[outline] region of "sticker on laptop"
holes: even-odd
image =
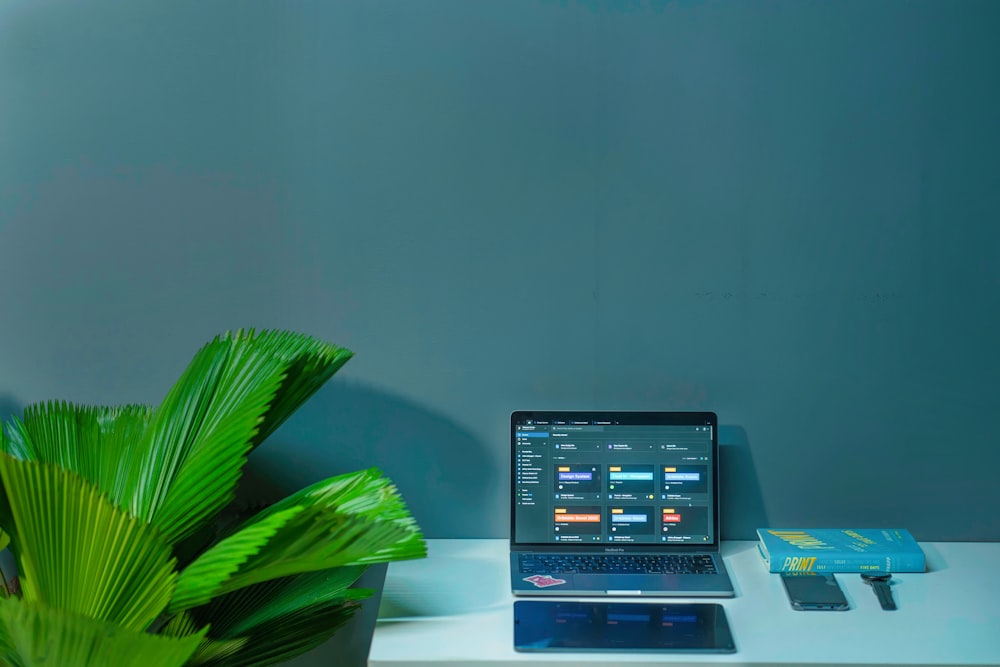
[[[530,582],[538,588],[543,588],[565,584],[566,580],[555,578],[545,575],[534,575],[530,577],[524,578],[523,581]]]

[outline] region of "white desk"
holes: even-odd
[[[894,575],[893,593],[900,609],[892,612],[882,611],[872,590],[855,574],[837,575],[852,607],[848,612],[802,612],[791,610],[778,576],[767,573],[753,542],[725,542],[722,552],[736,586],[735,599],[702,599],[724,604],[738,649],[736,653],[723,655],[540,653],[515,653],[512,638],[512,597],[509,582],[508,547],[507,540],[429,540],[428,559],[390,563],[368,663],[377,667],[453,664],[488,665],[542,665],[554,662],[615,665],[649,662],[691,665],[714,662],[753,667],[776,665],[870,666],[905,665],[945,666],[1000,665],[1000,543],[923,543],[928,563],[927,573]]]

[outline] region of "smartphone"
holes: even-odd
[[[717,603],[672,603],[592,602],[528,600],[514,602],[514,643],[516,651],[642,651],[708,653],[733,653],[736,649],[724,609]]]
[[[849,604],[833,573],[802,573],[784,572],[780,575],[793,609],[805,611],[810,610],[828,610],[841,611],[849,609]]]

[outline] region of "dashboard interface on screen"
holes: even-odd
[[[713,423],[675,424],[628,423],[628,416],[608,419],[582,419],[532,418],[516,419],[512,425],[513,448],[514,538],[516,543],[589,544],[714,544],[713,485]]]

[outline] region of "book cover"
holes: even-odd
[[[756,531],[759,537],[758,548],[770,572],[798,571],[803,572],[924,572],[926,564],[924,553],[917,542],[906,529],[769,529],[761,528]]]

